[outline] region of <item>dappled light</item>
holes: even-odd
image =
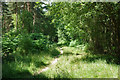
[[[51,2],[51,4],[47,3],[43,0],[39,2],[2,2],[2,24],[2,41],[0,41],[2,44],[2,78],[33,78],[37,79],[40,78],[41,80],[45,78],[47,79],[51,78],[64,79],[69,78],[67,79],[74,78],[118,78],[118,69],[120,66],[120,30],[119,32],[120,26],[120,4],[117,2],[110,2],[106,3],[100,2],[101,3],[95,2],[72,2],[74,3],[66,2]]]

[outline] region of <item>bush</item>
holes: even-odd
[[[50,43],[51,43],[46,36],[41,33],[32,33],[30,36],[33,41],[34,45],[35,48],[41,50],[46,50],[50,47]]]
[[[79,44],[77,40],[72,40],[69,45],[70,47],[74,47],[78,45]]]
[[[2,49],[3,53],[2,51],[3,56],[8,56],[10,52],[11,53],[16,53],[16,51],[22,53],[22,54],[26,54],[30,53],[34,51],[37,51],[48,50],[51,44],[51,43],[46,36],[41,33],[37,33],[25,34],[16,34],[15,32],[11,32],[9,33],[5,33],[3,36],[2,45]]]
[[[48,38],[41,33],[31,33],[30,36],[31,39],[34,40],[38,40],[42,38],[43,39]]]
[[[4,56],[8,56],[9,54],[10,53],[14,53],[12,52],[16,51],[16,49],[18,46],[19,39],[21,38],[21,37],[20,33],[19,35],[16,35],[11,32],[9,33],[5,33],[2,37],[2,55]]]
[[[31,34],[23,36],[19,43],[19,48],[21,52],[27,54],[32,52],[39,51],[48,50],[50,46],[50,42],[47,38],[46,36],[41,33],[31,33]]]
[[[29,36],[28,38],[28,35],[25,35],[24,37],[23,35],[19,42],[18,45],[19,43],[19,47],[20,51],[23,51],[21,52],[27,54],[30,53],[33,48],[33,45],[32,40]]]

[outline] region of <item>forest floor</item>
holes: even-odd
[[[34,75],[39,74],[43,72],[48,70],[50,68],[48,67],[46,67],[44,68],[41,70],[36,72],[38,73],[34,73],[36,74]],[[60,59],[59,58],[55,58],[53,61],[52,60],[50,65],[54,65],[56,63],[58,63],[56,62]]]
[[[110,56],[106,55],[95,55],[86,53],[79,48],[71,47],[63,47],[63,53],[64,54],[60,55],[60,51],[59,48],[54,49],[48,52],[41,52],[41,54],[34,54],[23,57],[18,56],[20,57],[18,58],[17,56],[16,62],[12,62],[12,61],[8,63],[4,63],[3,66],[3,77],[21,78],[117,78],[118,76],[118,69],[119,65],[111,63],[108,63],[106,59]],[[9,74],[10,73],[12,74]]]
[[[117,78],[118,76],[118,65],[114,64],[110,64],[110,63],[108,64],[105,59],[107,58],[102,58],[104,57],[101,55],[93,55],[86,53],[78,48],[70,47],[63,47],[63,55],[60,55],[59,58],[55,58],[52,62],[51,65],[50,65],[43,69],[39,72],[38,71],[38,76],[36,77],[40,77],[44,75],[45,78]],[[104,55],[104,56],[105,57],[109,56],[108,55]]]

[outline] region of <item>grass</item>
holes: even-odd
[[[64,51],[63,55],[60,56],[58,62],[53,65],[49,65],[51,61],[55,59],[55,58],[59,53],[59,48],[53,49],[48,50],[50,51],[44,51],[37,54],[29,54],[26,56],[16,55],[15,60],[9,62],[8,60],[6,63],[3,63],[3,78],[38,78],[117,78],[118,76],[118,69],[119,65],[112,63],[114,62],[109,63],[111,62],[108,63],[108,59],[111,59],[112,57],[108,55],[95,55],[86,53],[79,48],[71,47],[63,47],[63,51]],[[49,68],[48,70],[39,74],[35,76],[34,77],[34,73],[35,73],[46,67],[47,65]]]
[[[10,56],[9,57],[8,59],[10,60],[3,61],[2,69],[4,70],[2,72],[3,78],[30,78],[34,77],[33,75],[38,71],[42,69],[51,63],[52,60],[54,60],[54,57],[58,55],[59,53],[56,49],[52,49],[48,51],[43,51],[39,53],[35,53],[26,55],[27,56],[23,55],[25,56],[18,54],[14,55],[10,55],[12,56],[15,56],[10,58]],[[12,60],[13,59],[15,60]]]
[[[90,59],[85,57],[87,56],[92,56],[94,57],[95,56],[91,54],[91,55],[90,54],[88,55],[80,50],[73,47],[65,47],[63,48],[64,52],[64,55],[61,56],[59,62],[58,60],[57,64],[53,65],[51,65],[49,70],[45,72],[41,73],[44,74],[46,76],[48,77],[46,78],[117,78],[118,76],[118,69],[119,65],[114,64],[110,63],[112,64],[109,63],[109,65],[104,58],[104,61],[101,57],[101,59],[98,59],[91,61],[88,60]],[[81,53],[78,55],[76,55],[76,53]],[[69,55],[67,54],[70,53]],[[93,59],[95,58],[91,58]]]
[[[50,69],[46,72],[43,73],[47,76],[49,77],[47,78],[117,78],[118,72],[118,67],[114,65],[110,65],[106,64],[106,62],[101,61],[97,61],[94,63],[89,63],[80,61],[82,62],[75,62],[71,61],[71,58],[73,57],[67,58],[69,57],[61,57],[61,60],[55,65],[50,67],[52,68]]]

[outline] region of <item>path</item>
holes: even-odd
[[[58,57],[62,54],[63,54],[63,51],[61,47],[60,49],[60,53],[57,57],[57,58],[56,58],[52,61],[51,62],[50,66],[51,65],[52,65],[56,63],[58,63],[56,62],[60,59]],[[33,75],[40,74],[42,72],[43,72],[49,69],[49,67],[46,67],[44,68]]]

